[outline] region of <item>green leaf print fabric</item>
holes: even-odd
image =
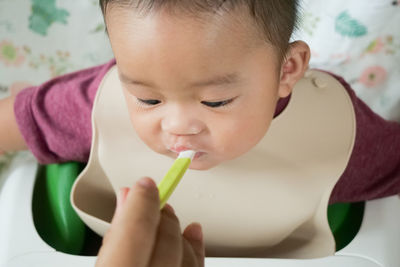
[[[32,0],[32,13],[29,18],[29,28],[33,31],[42,35],[47,35],[47,30],[52,24],[56,22],[64,24],[67,24],[67,18],[69,15],[68,11],[64,9],[60,9],[55,6],[55,0]]]
[[[335,22],[335,26],[336,32],[337,32],[343,36],[355,37],[359,37],[367,34],[367,28],[358,21],[350,16],[346,10],[338,15]]]

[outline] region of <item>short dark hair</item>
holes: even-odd
[[[248,7],[251,16],[254,20],[256,24],[262,31],[265,35],[265,40],[276,48],[280,60],[284,59],[289,46],[289,42],[292,34],[297,25],[299,4],[297,0],[99,0],[100,6],[105,18],[107,6],[112,4],[124,7],[134,7],[138,9],[149,11],[159,9],[166,6],[180,8],[187,11],[194,12],[216,12],[222,10],[228,11],[238,7]]]

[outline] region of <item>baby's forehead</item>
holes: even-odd
[[[266,44],[265,39],[259,28],[251,17],[247,12],[239,10],[232,10],[221,13],[214,13],[206,12],[194,14],[182,11],[173,12],[160,10],[143,13],[119,8],[119,9],[112,10],[108,13],[107,26],[109,32],[121,30],[125,31],[130,28],[131,32],[126,34],[139,35],[145,35],[152,31],[154,36],[160,36],[164,34],[171,36],[175,36],[178,38],[183,35],[192,36],[203,43],[211,42],[228,38],[231,39],[228,46],[233,46],[242,45],[244,49],[262,44]]]
[[[163,8],[146,10],[130,7],[119,7],[110,9],[106,14],[106,24],[109,19],[117,17],[123,20],[130,17],[134,17],[139,20],[148,21],[149,19],[162,18],[165,22],[172,21],[176,22],[179,21],[185,22],[189,20],[197,22],[197,26],[214,24],[222,26],[223,25],[228,29],[234,30],[238,28],[238,26],[245,27],[248,33],[252,33],[256,30],[262,34],[262,30],[259,26],[255,19],[251,14],[248,8],[242,8],[222,9],[219,11],[199,9],[194,7],[183,8],[181,5],[171,5]],[[189,25],[193,27],[193,23]]]
[[[251,55],[258,54],[258,58],[267,58],[270,62],[276,58],[275,51],[271,46],[253,36],[256,31],[244,23],[244,19],[229,13],[225,14],[213,14],[201,18],[190,16],[186,13],[175,17],[170,12],[156,12],[144,15],[117,9],[111,10],[108,19],[109,35],[115,56],[119,64],[127,74],[132,73],[131,77],[140,76],[142,80],[150,80],[162,83],[187,84],[199,80],[207,80],[234,72],[242,72],[245,66],[258,59]],[[170,77],[187,78],[187,83],[171,81]],[[261,56],[260,49],[263,53]]]
[[[293,30],[296,26],[298,19],[298,13],[299,0],[217,0],[187,0],[183,1],[169,0],[100,0],[101,7],[103,12],[106,16],[106,24],[112,10],[126,11],[126,14],[135,14],[139,15],[143,18],[157,14],[164,13],[169,13],[171,19],[184,17],[195,18],[208,25],[217,21],[222,22],[226,22],[225,26],[233,31],[246,27],[245,31],[248,35],[241,38],[246,38],[256,42],[265,42],[270,44],[276,48],[280,61],[284,59],[289,48],[289,43]],[[194,28],[192,24],[187,26]]]

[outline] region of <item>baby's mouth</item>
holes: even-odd
[[[207,153],[204,152],[196,152],[195,156],[194,156],[193,160],[195,160],[201,157],[205,154]]]
[[[188,150],[192,150],[194,149],[179,149],[177,150],[173,149],[169,149],[170,152],[174,153],[174,158],[177,158],[180,152]],[[194,158],[193,156],[193,161],[201,157],[205,154],[206,154],[205,152],[197,151],[195,150],[196,152]]]

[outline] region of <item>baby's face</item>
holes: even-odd
[[[212,15],[202,20],[183,15],[173,15],[166,12],[154,12],[141,17],[130,9],[110,8],[106,19],[110,39],[118,67],[132,123],[138,135],[152,150],[170,157],[175,158],[180,151],[190,149],[198,152],[191,165],[192,169],[208,169],[245,153],[257,144],[269,128],[279,96],[286,96],[279,91],[280,70],[275,50],[269,45],[256,38],[257,34],[250,21],[239,14]]]

